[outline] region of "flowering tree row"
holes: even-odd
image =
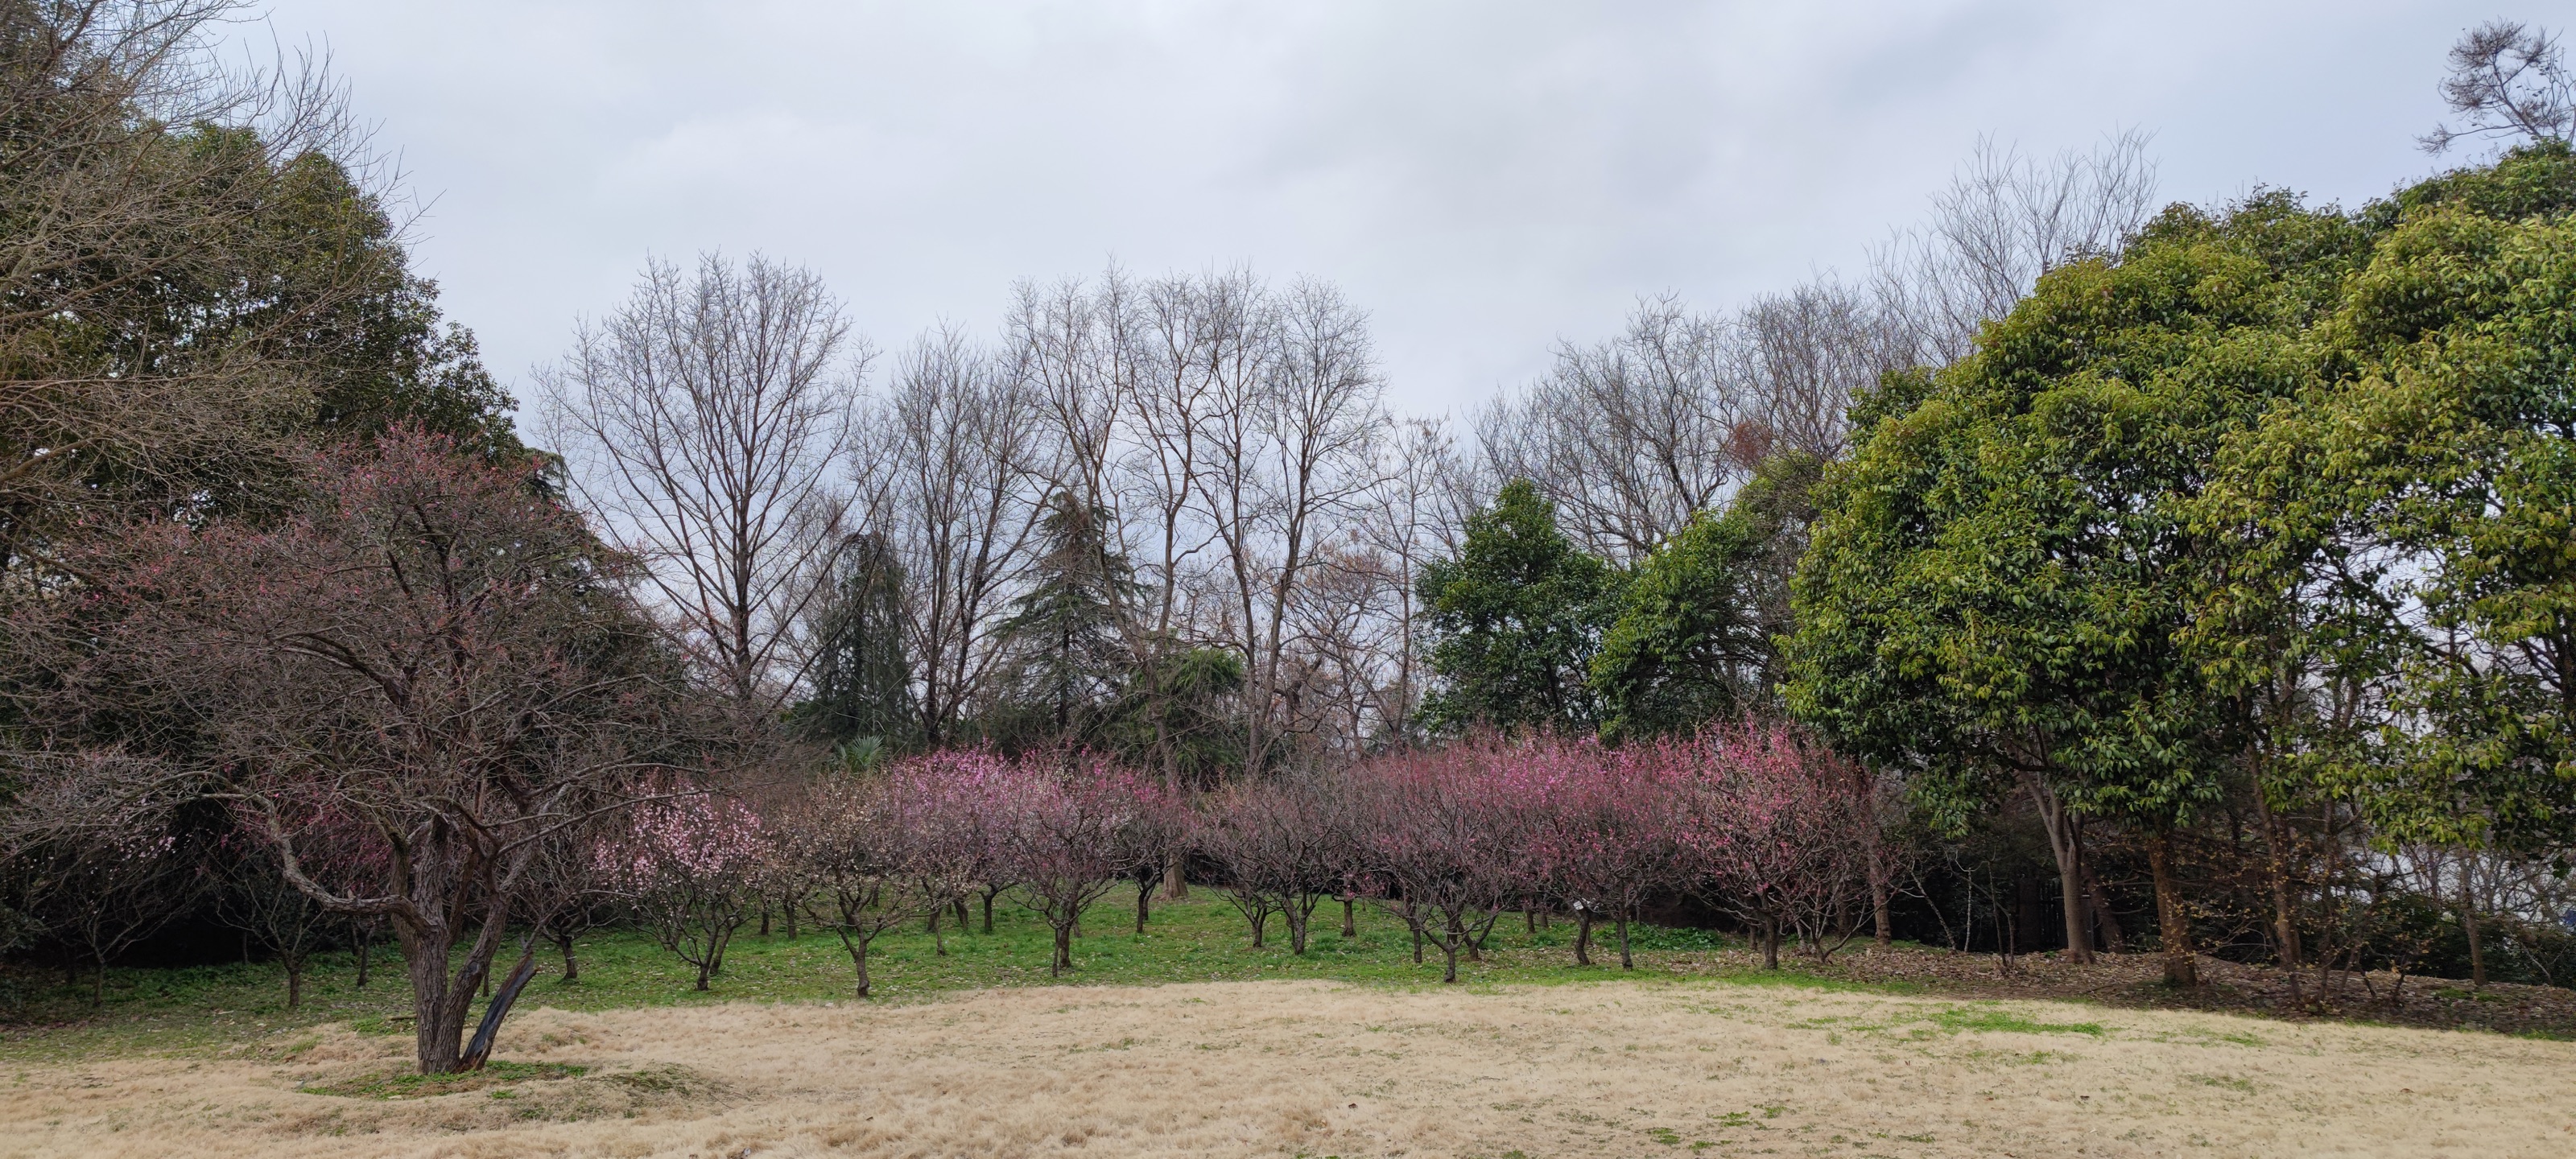
[[[1155,780],[1093,755],[1055,750],[1012,759],[987,751],[951,751],[908,760],[876,774],[832,777],[756,807],[732,798],[681,795],[635,810],[596,852],[598,877],[709,984],[732,934],[766,898],[812,909],[850,951],[860,996],[869,993],[868,948],[885,931],[955,910],[962,925],[968,897],[1011,895],[1052,929],[1051,975],[1073,968],[1072,943],[1083,913],[1123,881],[1137,886],[1139,930],[1154,882],[1180,852],[1212,870],[1262,946],[1274,917],[1283,919],[1292,952],[1306,952],[1315,910],[1334,897],[1346,906],[1367,898],[1408,925],[1418,959],[1435,947],[1452,982],[1461,957],[1476,959],[1499,918],[1512,911],[1572,913],[1580,924],[1575,953],[1588,964],[1595,923],[1614,931],[1622,968],[1633,968],[1629,926],[1648,904],[1691,897],[1728,911],[1758,935],[1772,967],[1785,934],[1822,959],[1851,937],[1880,848],[1878,795],[1865,777],[1784,727],[1751,724],[1613,749],[1589,742],[1474,738],[1446,748],[1388,755],[1328,776],[1286,776],[1231,787],[1188,807]]]
[[[709,794],[679,796],[638,810],[598,842],[590,864],[603,888],[626,902],[667,947],[697,969],[700,990],[719,974],[730,937],[766,899],[780,900],[791,913],[809,908],[851,953],[859,997],[869,995],[868,948],[885,931],[953,909],[962,916],[969,896],[982,893],[988,931],[992,900],[1008,891],[1053,930],[1050,975],[1073,968],[1072,941],[1083,912],[1122,881],[1138,881],[1140,907],[1187,830],[1187,811],[1157,782],[1090,754],[1057,751],[1015,759],[973,750],[931,754],[873,774],[831,777],[757,803]]]
[[[1874,858],[1882,856],[1880,793],[1857,770],[1782,725],[1747,724],[1611,749],[1589,741],[1473,739],[1441,749],[1407,752],[1364,763],[1330,780],[1258,790],[1220,801],[1209,828],[1220,835],[1254,817],[1310,817],[1335,835],[1295,871],[1279,864],[1248,875],[1239,840],[1204,841],[1202,847],[1248,882],[1300,876],[1310,891],[1332,888],[1376,898],[1446,958],[1445,980],[1454,981],[1459,956],[1475,957],[1503,912],[1541,908],[1572,913],[1579,920],[1577,959],[1588,963],[1591,926],[1605,920],[1615,929],[1623,968],[1633,968],[1628,926],[1649,902],[1693,898],[1731,913],[1759,935],[1772,967],[1785,931],[1822,959],[1847,941],[1866,905]],[[1315,797],[1322,803],[1295,809],[1244,802],[1267,793]],[[1289,862],[1302,844],[1274,839],[1264,845]]]

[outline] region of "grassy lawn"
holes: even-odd
[[[1133,892],[1119,891],[1088,914],[1074,949],[1076,970],[1056,980],[1047,976],[1049,931],[1039,918],[1004,899],[995,909],[996,932],[945,933],[945,955],[919,927],[880,938],[870,958],[876,1002],[893,1003],[964,989],[1306,978],[1410,987],[1438,986],[1442,967],[1438,949],[1426,946],[1423,964],[1412,963],[1409,935],[1399,920],[1364,903],[1357,910],[1358,937],[1342,939],[1338,902],[1319,908],[1307,955],[1290,954],[1283,919],[1272,917],[1269,944],[1255,951],[1244,919],[1218,891],[1200,888],[1185,901],[1157,904],[1146,934],[1133,934]],[[104,1008],[92,1008],[86,983],[67,988],[53,971],[18,976],[19,1010],[0,1030],[0,1058],[50,1058],[207,1049],[299,1025],[350,1020],[363,1029],[402,1031],[388,1019],[410,1011],[399,957],[380,945],[368,987],[359,989],[351,954],[321,955],[308,970],[301,1008],[287,1011],[283,971],[269,963],[110,971]],[[846,951],[829,931],[808,929],[798,938],[756,935],[754,922],[738,935],[711,990],[694,991],[694,971],[639,930],[601,930],[579,944],[580,979],[565,985],[553,949],[540,946],[540,973],[520,1006],[588,1010],[732,1002],[815,1002],[851,999],[854,975]],[[1611,930],[1597,929],[1593,967],[1573,964],[1574,927],[1565,921],[1533,933],[1513,914],[1497,925],[1483,963],[1460,962],[1462,984],[1573,982],[1620,977]],[[1723,939],[1707,931],[1632,927],[1640,974],[1723,948]],[[1833,985],[1838,981],[1793,974],[1780,981]]]

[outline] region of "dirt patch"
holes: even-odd
[[[535,1010],[504,1033],[504,1057],[555,1076],[393,1099],[307,1090],[388,1063],[408,1040],[340,1031],[269,1042],[228,1059],[124,1059],[9,1074],[13,1097],[0,1103],[0,1156],[781,1156],[1150,1155],[1527,1156],[1687,1154],[1986,1156],[1995,1154],[2557,1156],[2576,1151],[2576,1045],[2499,1036],[2034,1001],[1973,1001],[1664,978],[1588,985],[1411,991],[1290,982],[991,991],[902,1006],[733,1006],[578,1014]]]

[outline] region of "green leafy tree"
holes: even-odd
[[[1145,665],[1129,673],[1127,684],[1108,707],[1095,733],[1099,741],[1142,765],[1168,758],[1163,770],[1173,790],[1212,789],[1245,763],[1244,690],[1248,675],[1241,654],[1233,649],[1166,644],[1153,648]]]
[[[1604,630],[1616,611],[1621,578],[1607,562],[1583,552],[1557,528],[1554,509],[1529,480],[1513,480],[1501,489],[1493,505],[1469,517],[1458,557],[1426,565],[1418,586],[1430,634],[1429,666],[1442,687],[1426,698],[1422,713],[1429,727],[1452,730],[1473,725],[1591,730],[1601,717],[1587,678]]]
[[[1811,456],[1792,453],[1767,460],[1721,515],[1703,512],[1641,564],[1619,600],[1618,613],[1590,667],[1591,688],[1606,715],[1603,731],[1613,737],[1675,732],[1772,705],[1778,673],[1774,638],[1790,631],[1788,585],[1814,512],[1807,494],[1822,464]]]
[[[2380,841],[2533,852],[2576,839],[2576,520],[2576,231],[2576,155],[2552,140],[2416,185],[2360,215],[2375,243],[2313,335],[2326,380],[2230,446],[2197,513],[2204,530],[2226,550],[2227,583],[2210,586],[2190,636],[2214,682],[2240,695],[2306,707],[2284,718],[2272,758],[2286,784],[2358,808]],[[2484,973],[2471,927],[2473,973]]]
[[[1974,355],[1928,378],[1897,379],[1851,461],[1828,476],[1813,551],[1798,574],[1788,697],[1793,710],[1862,756],[1912,770],[1917,791],[1937,813],[1959,820],[2009,787],[2031,795],[2058,859],[2067,939],[2078,958],[2090,956],[2080,826],[2090,816],[2134,825],[2150,852],[2169,981],[2195,983],[2187,916],[2172,873],[2167,834],[2222,793],[2221,771],[2236,754],[2238,722],[2179,640],[2204,577],[2209,544],[2192,532],[2187,505],[2209,482],[2221,443],[2315,378],[2302,336],[2358,253],[2360,232],[2339,214],[2306,210],[2286,195],[2265,194],[2216,217],[2177,206],[2152,223],[2117,262],[2095,259],[2055,269],[2007,318],[1987,328]]]

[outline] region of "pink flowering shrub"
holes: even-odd
[[[880,773],[825,784],[789,808],[775,836],[784,862],[818,883],[834,909],[826,918],[851,954],[861,998],[869,993],[867,950],[872,939],[910,918],[938,914],[981,891],[989,933],[993,900],[1008,890],[1047,922],[1054,934],[1050,975],[1072,968],[1071,945],[1082,912],[1121,880],[1146,876],[1139,867],[1166,865],[1189,830],[1187,811],[1158,784],[1104,758],[1081,752],[1041,752],[1014,758],[978,749],[944,751],[898,761]]]
[[[1209,797],[1191,847],[1217,866],[1230,899],[1249,922],[1254,948],[1263,947],[1270,916],[1284,916],[1292,952],[1301,955],[1306,952],[1311,915],[1323,898],[1346,887],[1345,861],[1355,835],[1342,823],[1340,785],[1324,777],[1297,777],[1233,786]]]
[[[871,997],[869,951],[876,937],[923,915],[949,895],[934,889],[921,871],[922,835],[937,824],[936,801],[895,777],[874,775],[830,781],[815,787],[789,804],[779,837],[780,859],[813,887],[826,905],[820,920],[838,936],[853,962],[857,998]]]
[[[1617,930],[1622,968],[1634,968],[1628,928],[1642,907],[1657,900],[1693,895],[1736,915],[1757,933],[1773,966],[1785,931],[1821,961],[1853,936],[1852,915],[1864,907],[1881,818],[1870,786],[1853,767],[1783,724],[1748,722],[1712,728],[1700,735],[1607,748],[1588,739],[1471,737],[1441,750],[1398,753],[1363,764],[1336,780],[1357,823],[1345,844],[1368,863],[1389,909],[1413,929],[1417,956],[1426,941],[1447,957],[1444,979],[1454,981],[1457,958],[1474,958],[1499,915],[1510,907],[1543,904],[1572,910],[1582,923],[1576,945],[1577,960],[1589,964],[1590,931],[1597,920]]]
[[[1736,913],[1761,935],[1767,968],[1777,968],[1780,934],[1792,931],[1810,954],[1824,961],[1853,935],[1851,916],[1865,902],[1874,830],[1880,822],[1869,791],[1846,762],[1784,726],[1749,724],[1714,730],[1680,748],[1709,774],[1693,779],[1679,804],[1687,820],[1683,839],[1703,897]]]
[[[704,792],[641,805],[630,811],[618,839],[600,845],[594,857],[602,879],[625,898],[664,946],[697,970],[695,989],[704,990],[721,971],[727,947],[757,898],[774,849],[773,835],[755,810],[738,801]]]
[[[1165,808],[1166,790],[1158,783],[1103,758],[1080,752],[1035,753],[1004,765],[997,831],[1002,840],[1000,860],[1018,883],[1023,903],[1047,922],[1055,936],[1049,976],[1074,968],[1070,945],[1082,911],[1128,873],[1135,857],[1127,839],[1132,825],[1146,812]]]
[[[1414,750],[1368,762],[1347,772],[1340,782],[1351,796],[1355,843],[1373,870],[1386,908],[1405,922],[1413,936],[1417,961],[1426,942],[1440,949],[1445,959],[1444,982],[1454,982],[1460,953],[1475,954],[1509,903],[1529,896],[1533,879],[1523,854],[1527,802],[1509,795],[1511,781],[1501,773],[1515,762],[1513,747],[1491,738],[1476,738],[1439,750]]]

